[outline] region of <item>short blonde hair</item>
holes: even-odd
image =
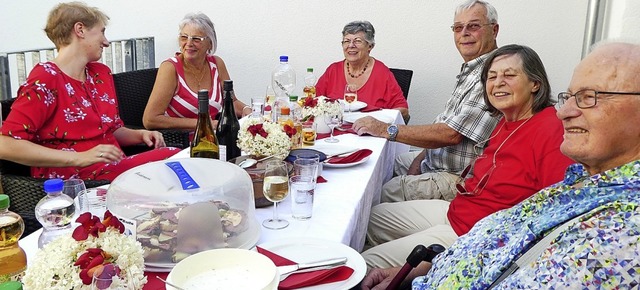
[[[61,3],[54,7],[49,14],[46,25],[44,29],[48,37],[55,45],[57,49],[58,49],[71,43],[71,33],[75,24],[79,22],[90,28],[99,23],[106,25],[108,23],[109,17],[97,8],[88,6],[82,2],[71,2],[67,3]]]

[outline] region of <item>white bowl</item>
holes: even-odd
[[[198,289],[240,289],[273,290],[277,289],[279,281],[277,273],[277,269],[273,262],[265,256],[254,251],[242,249],[223,248],[204,251],[190,256],[175,265],[167,277],[168,282],[187,290]],[[176,289],[167,285],[166,285],[167,289]]]

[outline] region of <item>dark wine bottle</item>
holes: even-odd
[[[241,151],[237,145],[238,133],[240,129],[240,125],[235,113],[232,96],[233,88],[233,82],[230,80],[225,80],[223,84],[223,90],[224,98],[223,105],[218,124],[216,133],[220,148],[220,160],[227,161],[237,157],[241,155]]]
[[[190,156],[193,157],[220,159],[218,140],[217,139],[212,126],[209,110],[209,101],[208,90],[199,90],[198,95],[199,109],[197,122],[193,140],[191,145]]]

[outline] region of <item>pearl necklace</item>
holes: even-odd
[[[348,74],[353,78],[357,78],[361,76],[365,73],[369,63],[370,63],[371,59],[372,58],[369,58],[363,69],[359,74],[355,75],[350,71],[350,66],[349,62],[347,62],[347,66]]]

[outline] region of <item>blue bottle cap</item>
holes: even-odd
[[[44,190],[46,193],[50,193],[59,192],[63,190],[64,183],[62,179],[49,179],[44,182]]]
[[[284,55],[280,56],[280,62],[288,62],[288,56]]]

